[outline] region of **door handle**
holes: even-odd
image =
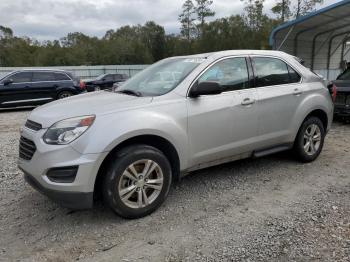
[[[296,88],[295,88],[293,92],[293,94],[297,96],[302,94],[303,93],[300,89]]]
[[[241,105],[245,106],[250,105],[255,103],[255,100],[250,98],[245,98],[241,103]]]

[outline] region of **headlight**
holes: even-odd
[[[67,119],[57,122],[50,127],[46,132],[43,137],[44,142],[48,144],[61,145],[69,144],[83,134],[93,123],[95,119],[95,115],[86,116],[78,117]]]

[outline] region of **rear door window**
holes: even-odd
[[[254,67],[255,67],[256,81],[256,86],[259,87],[278,85],[286,84],[290,83],[289,73],[287,64],[279,59],[267,57],[253,57]]]
[[[337,79],[338,80],[350,80],[350,69],[345,70],[342,74],[340,74]]]
[[[13,83],[20,83],[27,82],[31,82],[32,78],[32,72],[21,72],[14,74],[8,77],[7,79],[12,79],[13,81]]]
[[[104,80],[105,81],[113,81],[113,76],[111,75],[107,75],[103,78]]]
[[[256,86],[259,87],[279,85],[287,84],[292,83],[297,83],[301,81],[301,76],[290,66],[280,59],[268,57],[253,57],[253,63],[255,68],[256,80]]]
[[[33,75],[33,82],[48,81],[55,81],[55,76],[53,72],[34,72]]]
[[[113,77],[115,81],[121,80],[122,79],[122,75],[120,74],[114,74]]]

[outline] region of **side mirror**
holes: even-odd
[[[3,83],[5,86],[10,84],[14,82],[13,81],[12,79],[6,79]]]
[[[222,89],[219,83],[215,82],[207,81],[203,81],[205,82],[201,82],[194,85],[189,94],[189,96],[193,98],[203,95],[213,95],[222,93]]]

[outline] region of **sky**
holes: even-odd
[[[88,35],[102,37],[108,29],[116,29],[121,26],[126,25],[144,24],[147,21],[153,20],[164,27],[167,33],[178,33],[180,25],[178,21],[178,16],[181,12],[181,6],[185,0],[0,0],[0,25],[9,27],[13,30],[15,35],[22,36],[27,36],[41,41],[58,39],[66,35],[70,32],[81,32]],[[219,18],[242,13],[244,8],[243,3],[239,0],[213,0],[212,8],[216,13],[215,18]],[[276,1],[274,0],[265,0],[265,12],[271,13],[270,10]],[[323,7],[340,1],[338,0],[325,0]]]

